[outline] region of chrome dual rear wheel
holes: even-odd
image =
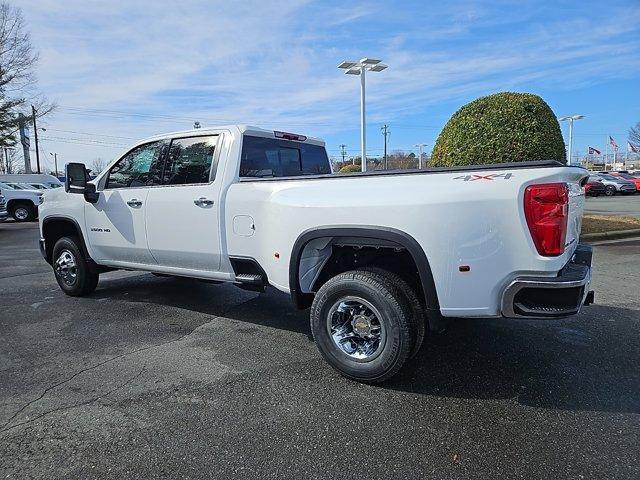
[[[371,360],[377,356],[383,348],[385,340],[385,328],[380,312],[371,303],[360,297],[349,296],[335,302],[327,316],[327,327],[336,347],[350,357],[357,360]]]
[[[348,378],[367,383],[379,383],[395,375],[406,361],[416,343],[416,330],[413,325],[411,306],[406,297],[393,283],[387,275],[365,270],[355,270],[336,275],[321,286],[314,298],[311,310],[311,330],[318,349],[327,362],[335,369]]]

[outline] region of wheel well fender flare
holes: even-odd
[[[427,310],[439,313],[440,309],[433,274],[427,257],[419,243],[410,235],[402,231],[390,227],[372,226],[337,226],[333,227],[323,227],[309,229],[300,234],[293,245],[289,267],[289,283],[292,302],[299,308],[305,308],[309,305],[310,295],[301,291],[299,280],[299,270],[302,253],[306,245],[312,240],[325,237],[350,237],[365,238],[375,245],[377,241],[382,245],[386,245],[390,242],[396,243],[408,251],[417,267],[424,295]]]
[[[60,215],[56,215],[54,216],[48,216],[42,220],[42,234],[46,243],[47,257],[48,262],[50,263],[54,245],[50,242],[46,242],[46,236],[47,227],[50,227],[52,223],[61,224],[63,223],[72,226],[76,234],[80,241],[80,247],[83,254],[88,262],[92,261],[87,248],[82,230],[77,220],[71,217]]]
[[[7,201],[6,205],[7,209],[11,209],[14,205],[19,204],[25,204],[30,206],[34,208],[36,207],[35,203],[32,200],[28,199],[11,199]]]

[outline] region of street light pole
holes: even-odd
[[[419,148],[419,164],[418,168],[421,169],[422,169],[423,150],[424,147],[427,146],[427,145],[423,143],[419,143],[414,146]]]
[[[573,138],[573,125],[574,121],[584,118],[584,115],[577,115],[573,115],[560,117],[560,121],[569,121],[569,131],[568,164],[572,166]]]
[[[387,65],[382,64],[380,60],[368,58],[363,58],[358,61],[344,61],[338,65],[338,68],[345,70],[345,74],[356,75],[360,75],[361,93],[360,91],[361,109],[360,121],[361,133],[361,168],[362,172],[366,172],[367,168],[366,153],[366,133],[365,110],[365,71],[379,72],[387,68]]]
[[[58,177],[57,158],[57,153],[52,153],[50,152],[48,153],[54,157],[54,160],[55,176]]]

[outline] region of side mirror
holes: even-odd
[[[69,193],[83,194],[86,201],[92,203],[96,203],[99,198],[99,194],[96,190],[96,184],[88,183],[89,175],[89,169],[88,171],[83,163],[69,163],[66,167],[65,191]]]
[[[88,176],[85,165],[80,163],[70,163],[66,165],[65,171],[66,175],[65,184],[65,191],[69,193],[82,194],[86,193],[87,180]]]

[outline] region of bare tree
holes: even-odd
[[[636,146],[640,146],[640,123],[639,121],[636,125],[630,128],[628,137],[630,142]]]
[[[104,168],[105,166],[105,161],[100,157],[98,157],[93,160],[90,168],[92,173],[95,175],[99,174]]]
[[[25,26],[24,18],[20,9],[2,1],[0,5],[0,147],[15,145],[18,128],[18,114],[21,110],[27,118],[31,116],[30,104],[35,104],[38,111],[37,117],[40,117],[50,112],[54,107],[36,91],[36,81],[34,70],[39,57],[33,47],[30,36]]]

